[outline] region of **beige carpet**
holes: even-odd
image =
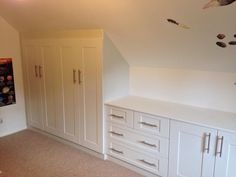
[[[109,161],[104,161],[100,159],[93,156],[69,146],[56,141],[48,137],[32,131],[28,130],[19,133],[2,138],[0,138],[0,177],[140,177],[142,176],[127,169],[113,163]]]

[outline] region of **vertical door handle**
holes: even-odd
[[[82,83],[81,76],[81,72],[82,71],[78,70],[78,83],[81,84]]]
[[[224,137],[222,135],[221,139],[218,135],[217,140],[216,151],[216,155],[217,157],[219,153],[219,157],[222,157],[223,145],[224,141]]]
[[[34,70],[35,68],[35,77],[38,77],[38,66],[36,64]]]
[[[75,85],[76,81],[76,71],[77,70],[73,69],[73,82]]]
[[[204,152],[207,152],[209,155],[210,149],[211,135],[211,133],[207,134],[205,134],[205,139],[204,148]]]
[[[42,78],[42,66],[39,65],[39,77]]]

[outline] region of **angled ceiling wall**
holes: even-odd
[[[176,1],[172,0],[0,0],[0,15],[6,19],[11,24],[20,31],[43,31],[60,30],[84,28],[103,28],[121,53],[131,66],[142,66],[172,68],[179,68],[203,70],[229,72],[236,72],[236,46],[229,46],[226,48],[221,48],[214,44],[218,41],[216,37],[218,33],[224,33],[227,37],[223,40],[226,44],[231,40],[236,40],[233,36],[236,32],[236,23],[235,19],[236,11],[236,3],[223,7],[218,7],[202,10],[203,5],[207,3],[207,0],[180,0]],[[171,18],[188,25],[191,29],[184,29],[177,26],[166,21],[167,18]]]

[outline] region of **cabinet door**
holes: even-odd
[[[236,134],[228,133],[220,131],[218,134],[218,138],[216,152],[216,160],[215,173],[215,177],[235,177],[236,175]]]
[[[43,54],[44,70],[45,90],[46,108],[45,129],[47,131],[58,136],[63,136],[63,109],[62,88],[62,76],[60,60],[60,52],[59,48],[53,45],[49,45],[47,46],[43,46],[42,49]]]
[[[75,45],[69,45],[65,46],[60,46],[61,54],[62,72],[63,78],[63,86],[64,108],[64,134],[65,138],[78,143],[79,141],[79,129],[80,131],[79,124],[80,126],[79,119],[79,112],[80,108],[79,101],[79,71],[79,61],[81,57],[81,52],[80,48]]]
[[[102,101],[101,76],[102,72],[101,67],[101,42],[96,40],[88,40],[86,41],[81,41],[82,46],[81,51],[82,49],[82,54],[81,67],[82,75],[80,91],[81,103],[82,108],[81,109],[81,140],[81,144],[95,151],[102,152],[102,132],[103,128],[102,113]]]
[[[215,156],[214,155],[215,139],[217,135],[217,131],[215,130],[189,124],[179,122],[175,121],[171,121],[170,138],[170,142],[169,173],[169,177],[213,177],[214,171]]]
[[[43,79],[39,74],[40,67],[42,67],[42,60],[41,51],[40,47],[32,46],[25,46],[24,49],[23,55],[26,67],[25,75],[26,79],[26,83],[27,95],[26,101],[27,107],[28,123],[32,126],[36,128],[43,129],[44,106],[44,102],[43,83]]]

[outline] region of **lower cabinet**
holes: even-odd
[[[217,131],[215,130],[184,123],[179,122],[171,121],[170,132],[170,149],[169,160],[170,158],[169,165],[169,177],[214,177],[214,168],[215,156],[214,158],[215,148],[214,148],[216,141]]]
[[[133,111],[110,106],[106,108],[106,113],[107,127],[106,131],[107,147],[106,152],[108,155],[121,160],[128,163],[140,168],[155,175],[163,177],[167,177],[168,169],[168,157],[169,141],[168,137],[169,127],[169,119]]]
[[[170,143],[169,166],[169,177],[236,177],[236,134],[232,134],[203,127],[180,122],[175,121],[171,121],[170,132]]]
[[[114,106],[106,106],[106,119],[107,123],[106,134],[106,153],[110,156],[140,168],[155,176],[166,177],[236,177],[236,134],[228,132],[184,122],[174,120],[144,113],[116,107]]]
[[[217,141],[216,154],[215,175],[214,177],[235,177],[236,175],[236,134],[219,131],[218,134]]]

